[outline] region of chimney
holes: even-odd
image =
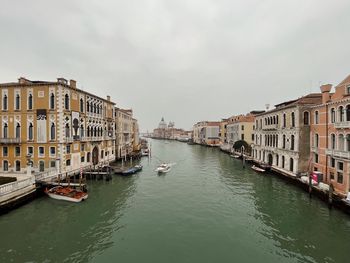
[[[72,79],[70,81],[70,87],[74,89],[76,89],[76,81]]]
[[[330,92],[332,88],[332,85],[330,84],[325,84],[320,87],[320,89],[322,93],[322,102],[323,104],[329,102],[331,97],[330,96]]]
[[[108,94],[107,97],[107,101],[110,101],[111,98]]]
[[[21,77],[18,79],[18,83],[21,84],[30,84],[31,82],[27,79],[23,77]]]

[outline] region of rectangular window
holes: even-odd
[[[71,162],[69,158],[67,161],[66,159],[66,166],[70,166],[71,164]]]
[[[343,173],[341,172],[337,172],[337,182],[340,184],[344,183],[343,182]]]
[[[50,161],[50,167],[52,168],[56,167],[56,161],[52,161],[54,160]]]
[[[5,146],[3,148],[3,157],[7,157],[8,155],[8,148],[9,147]]]
[[[45,147],[41,146],[39,148],[39,156],[42,157],[44,156],[45,152],[44,148]]]
[[[338,170],[344,171],[343,170],[343,162],[338,162]]]
[[[332,158],[330,160],[330,167],[335,168],[335,160],[336,159]]]
[[[15,156],[17,157],[21,155],[21,150],[19,146],[16,146],[15,149]]]
[[[334,174],[335,173],[331,172],[328,174],[330,175],[330,179],[334,180]]]
[[[85,151],[85,144],[81,144],[81,151]]]
[[[254,141],[254,134],[252,134],[251,137],[252,141]]]
[[[241,140],[244,140],[244,134],[241,134]]]
[[[350,85],[348,86],[347,87],[347,94],[350,94]]]
[[[241,128],[241,130],[244,130],[244,125],[242,125]]]
[[[319,162],[319,158],[318,154],[315,153],[314,158],[314,162],[317,163]]]
[[[84,163],[85,161],[85,157],[83,156],[81,156],[81,163]]]
[[[72,151],[70,149],[70,145],[67,145],[66,148],[66,153],[68,154]]]
[[[32,146],[28,147],[27,148],[27,154],[33,156],[34,156],[34,151]]]
[[[56,148],[54,147],[50,147],[50,154],[51,156],[55,156],[56,152]]]

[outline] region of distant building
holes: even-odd
[[[220,122],[210,121],[203,121],[196,123],[193,127],[193,139],[194,143],[199,144],[211,146],[219,146],[220,144],[220,135],[219,137],[220,129]]]
[[[152,137],[158,139],[170,139],[175,140],[181,138],[179,137],[184,137],[184,133],[185,131],[183,129],[175,128],[175,123],[170,121],[168,125],[164,120],[164,118],[162,118],[158,126],[158,128],[154,129],[153,132]]]

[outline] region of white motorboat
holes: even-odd
[[[161,164],[157,167],[155,171],[159,173],[166,173],[170,171],[171,169],[171,168],[170,164],[163,163]]]
[[[73,202],[80,202],[88,198],[88,194],[87,193],[77,189],[67,186],[56,186],[50,189],[46,189],[45,192],[49,197],[57,200],[61,200]]]

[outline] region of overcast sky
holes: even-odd
[[[256,109],[264,109],[266,103],[273,105],[283,101],[296,98],[311,92],[318,92],[319,84],[330,83],[336,85],[350,73],[350,1],[346,0],[188,0],[129,0],[125,1],[113,0],[62,0],[58,1],[36,0],[19,1],[11,0],[0,0],[0,82],[15,81],[21,76],[36,80],[54,80],[58,77],[77,80],[78,87],[103,97],[109,94],[119,107],[132,108],[143,132],[157,126],[162,116],[168,121],[174,121],[177,127],[191,128],[193,123],[202,120],[215,120]]]

